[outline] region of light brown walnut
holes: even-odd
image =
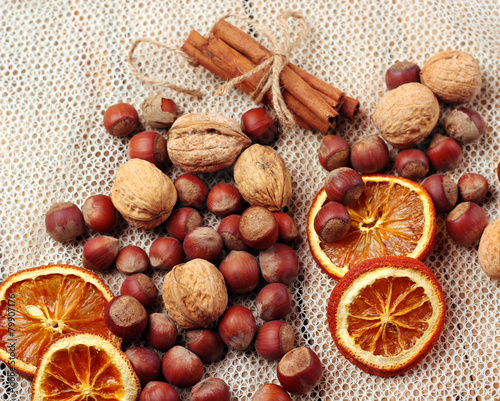
[[[492,279],[500,280],[500,219],[497,219],[490,222],[486,227],[482,234],[480,241],[478,252],[478,258],[480,266],[485,273]]]
[[[152,163],[141,159],[131,159],[124,164],[118,169],[112,190],[111,197],[113,204],[128,223],[134,226],[145,229],[151,229],[157,226],[166,220],[169,216],[177,200],[177,193],[174,185],[168,176],[167,176]]]
[[[482,84],[482,80],[480,68],[478,61],[471,55],[465,52],[459,51],[444,51],[436,54],[429,59],[423,67],[420,74],[422,83],[426,86],[442,101],[448,103],[463,103],[468,102],[474,98],[480,91]]]
[[[253,206],[262,206],[267,208],[272,211],[278,210],[284,207],[291,196],[292,190],[291,178],[283,159],[272,147],[255,144],[243,151],[235,164],[234,169],[234,179],[237,187],[244,199]]]
[[[239,123],[235,120],[216,113],[193,113],[179,117],[174,123],[168,132],[167,147],[169,156],[173,164],[190,173],[207,173],[219,171],[232,165],[242,150],[250,146],[251,140],[241,131]]]
[[[165,276],[162,290],[162,294],[166,310],[177,325],[185,329],[206,328],[222,315],[227,307],[228,299],[227,291],[223,275],[212,263],[202,259],[194,259],[176,266]]]
[[[387,92],[378,103],[372,115],[373,122],[387,142],[398,148],[409,148],[421,142],[431,133],[439,118],[440,110],[438,100],[428,88],[419,83],[407,83]]]

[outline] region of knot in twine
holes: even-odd
[[[270,41],[273,47],[271,57],[247,73],[232,79],[221,87],[217,89],[216,93],[220,95],[225,95],[230,87],[232,87],[244,81],[253,75],[262,71],[266,72],[251,96],[256,103],[260,103],[267,92],[271,89],[274,110],[281,125],[285,128],[290,129],[295,126],[294,116],[285,103],[281,90],[280,83],[280,73],[288,63],[288,56],[295,47],[302,42],[305,37],[307,30],[307,23],[304,16],[301,13],[293,11],[287,11],[282,13],[277,17],[283,34],[283,46],[282,48],[266,28],[242,14],[232,13],[227,14],[221,18],[216,22],[210,31],[209,36],[217,22],[230,17],[234,17],[247,23],[252,26],[260,33]],[[290,43],[290,34],[287,22],[289,17],[298,20],[300,29],[297,38],[294,42]]]
[[[288,108],[282,95],[279,79],[281,72],[289,62],[288,57],[292,50],[302,42],[307,32],[307,23],[302,13],[293,11],[285,11],[278,16],[278,21],[283,34],[283,44],[282,48],[268,30],[247,16],[237,13],[229,13],[220,18],[215,22],[207,35],[208,39],[216,24],[220,21],[232,17],[236,18],[253,26],[256,30],[270,41],[273,47],[271,57],[246,74],[233,78],[214,92],[219,95],[225,95],[230,88],[244,81],[253,75],[262,71],[265,73],[251,96],[253,101],[260,103],[267,92],[271,90],[274,110],[281,125],[288,129],[295,127],[295,121],[292,113]],[[146,42],[161,47],[178,54],[186,60],[190,65],[197,66],[197,61],[186,54],[178,47],[170,46],[156,40],[143,37],[134,40],[128,54],[128,66],[134,76],[146,82],[169,88],[176,91],[198,97],[203,97],[201,90],[178,86],[167,81],[149,77],[140,73],[133,64],[133,54],[139,43]],[[287,21],[289,17],[299,21],[299,33],[295,41],[290,44],[290,33]]]

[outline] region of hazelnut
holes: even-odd
[[[351,168],[343,167],[331,171],[327,176],[324,187],[328,198],[331,201],[340,203],[344,205],[349,205],[358,199],[364,191],[365,184],[360,174]]]
[[[428,173],[429,169],[429,161],[427,155],[422,151],[418,149],[408,149],[400,151],[396,157],[395,163],[397,171],[399,175],[405,178],[415,181],[424,177]]]
[[[260,252],[259,257],[259,263],[262,274],[265,280],[269,283],[282,283],[289,286],[297,277],[299,269],[299,263],[297,253],[289,246],[281,243],[277,243]]]
[[[223,239],[224,247],[227,251],[244,251],[249,248],[247,244],[242,240],[241,234],[239,230],[240,215],[230,215],[222,219],[217,230]]]
[[[224,343],[217,332],[207,329],[199,329],[197,330],[189,330],[186,334],[186,345],[189,350],[197,355],[205,362],[212,362],[220,358],[224,351]]]
[[[195,259],[174,267],[164,278],[162,293],[166,309],[173,320],[182,328],[191,329],[207,327],[220,317],[227,307],[228,297],[223,275],[212,263],[202,259]]]
[[[126,152],[128,159],[136,158],[148,161],[158,167],[161,168],[169,163],[169,160],[166,148],[166,143],[165,139],[161,134],[151,131],[144,131],[133,136],[130,141]]]
[[[343,205],[337,202],[329,202],[320,209],[316,215],[314,221],[314,229],[322,241],[329,243],[341,240],[348,232],[351,226],[351,219],[348,211]]]
[[[208,193],[208,190],[203,180],[195,175],[187,173],[181,175],[174,180],[174,185],[177,191],[179,205],[198,209],[202,209],[205,205]]]
[[[386,85],[389,90],[395,89],[401,85],[412,82],[420,82],[420,67],[416,64],[412,62],[406,61],[397,61],[386,71],[385,78]]]
[[[84,244],[82,262],[83,266],[87,269],[101,271],[109,268],[114,262],[119,250],[119,239],[108,236],[99,236],[89,240]]]
[[[318,152],[318,156],[321,166],[328,171],[331,171],[341,167],[345,167],[349,164],[350,145],[343,138],[333,135],[325,135],[322,140]]]
[[[257,391],[252,398],[251,401],[292,401],[292,400],[286,391],[280,386],[276,384],[271,383],[267,383],[261,387]]]
[[[438,100],[431,91],[425,86],[419,83],[407,83],[387,92],[377,105],[372,116],[372,120],[385,140],[389,143],[398,148],[408,148],[416,145],[421,142],[431,133],[439,119],[440,110]]]
[[[481,207],[474,203],[470,202],[464,202],[457,205],[448,215],[446,219],[446,224],[447,232],[454,241],[462,245],[470,245],[480,239],[482,232],[488,224],[488,219],[486,214]]]
[[[60,202],[52,205],[45,216],[45,224],[48,235],[56,241],[62,242],[71,240],[83,234],[85,229],[84,219],[81,211],[76,205],[70,202]]]
[[[160,94],[148,96],[141,106],[145,123],[150,126],[156,128],[162,128],[169,129],[172,125],[178,115],[178,109],[175,103],[170,99]]]
[[[444,124],[446,133],[451,137],[464,144],[467,144],[475,141],[482,136],[486,129],[486,124],[480,114],[469,108],[461,107],[451,111],[446,117]]]
[[[225,183],[220,183],[213,187],[208,194],[207,201],[207,209],[217,216],[224,217],[239,212],[243,206],[243,199],[237,188],[232,185]]]
[[[498,280],[500,279],[500,219],[496,219],[489,223],[484,230],[480,240],[478,252],[478,260],[481,268],[490,278]]]
[[[106,110],[103,116],[104,128],[112,135],[118,137],[123,137],[129,135],[139,127],[139,119],[137,111],[132,105],[125,103],[120,103],[111,106]]]
[[[140,381],[143,386],[150,382],[159,379],[161,369],[162,361],[158,353],[151,349],[144,347],[133,347],[124,352],[129,359]]]
[[[458,167],[462,160],[462,150],[459,144],[452,138],[447,137],[437,133],[433,138],[427,152],[428,157],[434,167],[439,170],[446,171],[453,170]]]
[[[132,245],[128,245],[120,250],[116,258],[115,264],[117,269],[122,273],[127,274],[141,273],[147,270],[149,266],[149,258],[146,252],[141,248],[137,246]]]
[[[295,338],[293,328],[289,323],[279,320],[275,320],[266,323],[260,327],[256,335],[255,346],[257,353],[262,357],[269,360],[277,360],[281,358],[294,347]]]
[[[143,333],[147,325],[148,319],[147,313],[143,305],[134,297],[127,295],[121,295],[111,300],[106,307],[104,313],[104,321],[107,328],[115,335],[126,339],[130,339],[138,337]]]
[[[445,213],[453,209],[458,199],[458,187],[452,179],[443,174],[435,174],[426,178],[421,185],[429,194],[433,202],[436,213]]]
[[[240,218],[239,225],[239,231],[243,240],[247,245],[256,249],[264,249],[269,247],[275,243],[278,237],[279,232],[279,228],[273,213],[266,208],[261,206],[251,206],[243,212]]]
[[[115,181],[113,185],[111,197],[114,205],[128,223],[134,226],[145,229],[151,229],[157,226],[166,220],[169,216],[177,200],[177,192],[170,178],[166,175],[153,164],[147,161],[139,159],[131,159],[121,166],[117,171]]]
[[[472,55],[462,51],[442,51],[432,56],[424,65],[420,74],[422,83],[426,86],[442,101],[446,103],[465,103],[470,101],[479,93],[482,84],[482,80],[479,63]]]
[[[374,173],[383,169],[389,160],[389,151],[384,141],[377,135],[370,135],[361,139],[361,140],[354,144],[351,150],[351,163],[354,169],[362,173]]]
[[[223,240],[219,233],[214,229],[210,227],[198,227],[187,233],[183,243],[183,250],[188,259],[196,259],[198,258],[213,261],[217,259],[223,250]]]
[[[228,290],[237,293],[244,293],[253,290],[259,282],[260,276],[260,269],[255,257],[244,251],[231,251],[221,262],[219,266],[219,270],[223,274]]]
[[[252,313],[248,308],[241,306],[233,306],[224,313],[219,322],[218,329],[219,334],[223,342],[229,347],[236,350],[244,350],[249,347],[254,337],[256,330],[256,323]]]
[[[203,226],[203,220],[200,214],[194,208],[187,207],[174,210],[166,221],[165,226],[167,231],[170,236],[180,241],[184,240],[188,232],[189,232],[198,227]]]
[[[256,143],[264,145],[270,144],[273,140],[278,131],[278,124],[274,113],[263,108],[254,108],[247,111],[242,115],[241,122],[241,130],[247,135]]]
[[[184,347],[178,345],[171,348],[164,356],[162,362],[162,369],[163,375],[168,382],[176,387],[185,388],[190,387],[197,383],[202,378],[204,370],[203,363],[199,357]]]
[[[466,202],[470,202],[479,203],[484,199],[487,194],[489,186],[487,181],[485,177],[479,174],[473,173],[467,173],[460,177],[457,184],[462,201]]]
[[[171,270],[176,265],[182,263],[185,256],[182,244],[178,239],[167,237],[158,237],[151,245],[149,252],[149,258],[152,267],[163,270]]]
[[[221,379],[213,377],[209,377],[201,381],[194,386],[191,390],[189,397],[189,401],[230,401],[230,393],[229,386]]]
[[[175,323],[165,313],[151,313],[148,318],[148,323],[144,333],[144,338],[148,344],[161,350],[162,351],[166,351],[174,346],[176,342],[178,333]]]
[[[180,397],[174,387],[167,383],[158,381],[150,381],[142,390],[140,396],[139,401],[180,401]]]
[[[287,287],[281,283],[270,283],[263,287],[256,297],[256,307],[258,316],[262,319],[268,321],[281,319],[288,315],[291,311],[291,298]]]
[[[121,220],[121,216],[114,206],[110,197],[106,195],[95,195],[88,198],[82,206],[82,212],[85,222],[91,229],[100,233],[105,233],[111,231]]]
[[[274,212],[273,215],[277,221],[278,227],[278,237],[277,242],[289,242],[294,239],[298,236],[298,230],[296,224],[291,216],[284,212]]]
[[[141,273],[137,273],[130,276],[123,282],[120,291],[121,295],[129,295],[135,298],[146,308],[148,308],[152,306],[156,303],[158,295],[158,290],[152,280],[146,275]]]
[[[300,347],[290,351],[279,361],[277,369],[277,376],[280,383],[284,389],[293,394],[304,394],[309,392],[318,384],[322,374],[322,364],[316,353],[310,349],[305,347]]]

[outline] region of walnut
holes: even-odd
[[[438,120],[440,112],[439,104],[437,99],[429,89],[420,83],[407,83],[396,88],[386,93],[376,107],[372,116],[372,120],[386,141],[398,148],[409,148],[423,141],[431,132],[435,126]]]
[[[279,210],[285,206],[292,193],[291,177],[281,156],[271,147],[258,144],[254,144],[243,152],[235,163],[234,170],[234,178],[236,185],[244,199],[252,205],[265,207],[272,211]]]
[[[478,252],[478,258],[480,266],[482,269],[490,278],[500,280],[500,219],[497,219],[490,222],[483,231],[480,241]]]
[[[147,161],[140,159],[131,159],[121,166],[116,173],[116,178],[112,189],[111,198],[114,205],[127,222],[132,225],[140,228],[149,229],[156,227],[168,218],[177,200],[177,193],[174,185],[168,176],[167,176],[153,164]]]
[[[242,150],[250,146],[251,140],[241,131],[239,123],[235,120],[219,114],[209,113],[196,113],[183,115],[175,121],[168,133],[167,148],[172,163],[191,173],[207,173],[221,170],[232,165]]]
[[[461,51],[444,51],[436,54],[427,61],[421,71],[421,82],[429,88],[442,101],[448,103],[464,103],[470,101],[477,95],[481,88],[482,80],[479,64],[475,58],[469,54]]]
[[[182,264],[176,265],[165,277],[162,290],[162,294],[165,306],[171,318],[181,327],[185,329],[204,328],[210,325],[223,314],[227,306],[228,300],[227,291],[223,275],[212,263],[202,259],[194,259]]]

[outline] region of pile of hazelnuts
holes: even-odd
[[[109,196],[102,194],[89,197],[80,209],[71,202],[56,203],[50,209],[45,218],[47,232],[55,240],[65,242],[82,235],[87,227],[100,234],[84,243],[82,262],[85,269],[103,271],[114,265],[120,272],[128,276],[121,285],[120,294],[107,305],[104,315],[105,324],[113,334],[126,339],[143,338],[148,346],[131,347],[126,352],[142,385],[141,401],[180,400],[175,387],[191,389],[189,400],[230,400],[230,389],[222,379],[211,377],[200,381],[204,372],[204,364],[218,360],[223,356],[225,346],[235,350],[246,350],[253,342],[258,355],[269,360],[279,360],[277,375],[281,385],[267,383],[254,394],[252,400],[292,400],[287,392],[305,394],[316,386],[322,376],[322,365],[316,354],[306,347],[294,348],[295,337],[292,325],[283,320],[291,311],[291,299],[288,287],[299,275],[299,262],[296,252],[287,244],[299,235],[291,215],[280,211],[272,212],[262,206],[248,206],[235,186],[228,183],[219,183],[209,190],[203,179],[194,174],[184,173],[173,180],[179,202],[163,226],[169,234],[153,240],[148,252],[134,244],[120,248],[120,239],[107,235],[122,219]],[[184,261],[199,258],[216,263],[224,278],[228,291],[236,294],[247,293],[257,288],[263,278],[265,282],[256,297],[255,306],[258,317],[264,321],[258,331],[255,317],[249,308],[238,305],[228,308],[219,320],[217,327],[187,330],[185,347],[177,344],[179,333],[175,322],[166,313],[148,313],[158,300],[159,289],[145,272],[150,268],[168,271]],[[128,145],[127,157],[145,159],[160,168],[168,167],[169,161],[163,135],[152,130],[134,134]],[[276,119],[266,109],[256,108],[245,113],[242,118],[242,129],[255,143],[268,144],[273,140],[278,130]],[[139,128],[139,117],[134,107],[124,102],[107,108],[104,117],[104,127],[113,136],[127,136]],[[168,129],[177,114],[175,104],[169,99],[157,103],[166,114],[164,120],[147,124]],[[207,210],[221,219],[217,229],[205,226],[200,212]],[[158,351],[165,352],[162,359]]]
[[[446,228],[449,235],[456,243],[469,246],[478,240],[488,223],[487,215],[478,204],[485,198],[488,192],[488,182],[483,175],[475,173],[467,173],[461,176],[457,183],[443,172],[451,171],[458,167],[462,161],[462,148],[458,141],[451,137],[443,135],[453,129],[453,136],[463,138],[462,143],[470,143],[485,132],[486,124],[481,116],[476,111],[466,107],[460,107],[447,114],[444,123],[444,131],[436,127],[429,145],[425,140],[416,148],[401,150],[396,157],[395,162],[396,171],[401,176],[414,181],[419,181],[427,175],[431,166],[440,171],[425,178],[421,183],[431,197],[437,214],[448,213],[446,220]],[[380,172],[390,161],[389,150],[384,140],[378,135],[371,135],[363,138],[351,147],[343,138],[333,135],[327,135],[322,139],[318,152],[320,164],[328,171],[324,187],[330,202],[319,211],[314,222],[315,231],[324,242],[333,242],[341,240],[349,230],[351,222],[346,206],[358,199],[363,191],[364,185],[360,173],[367,174]],[[390,91],[405,83],[420,82],[420,68],[414,62],[397,62],[386,71],[385,78],[387,87]],[[455,123],[456,119],[467,122],[461,125]],[[497,171],[500,179],[500,163]],[[473,138],[471,132],[475,133]],[[352,168],[346,167],[350,164]]]

